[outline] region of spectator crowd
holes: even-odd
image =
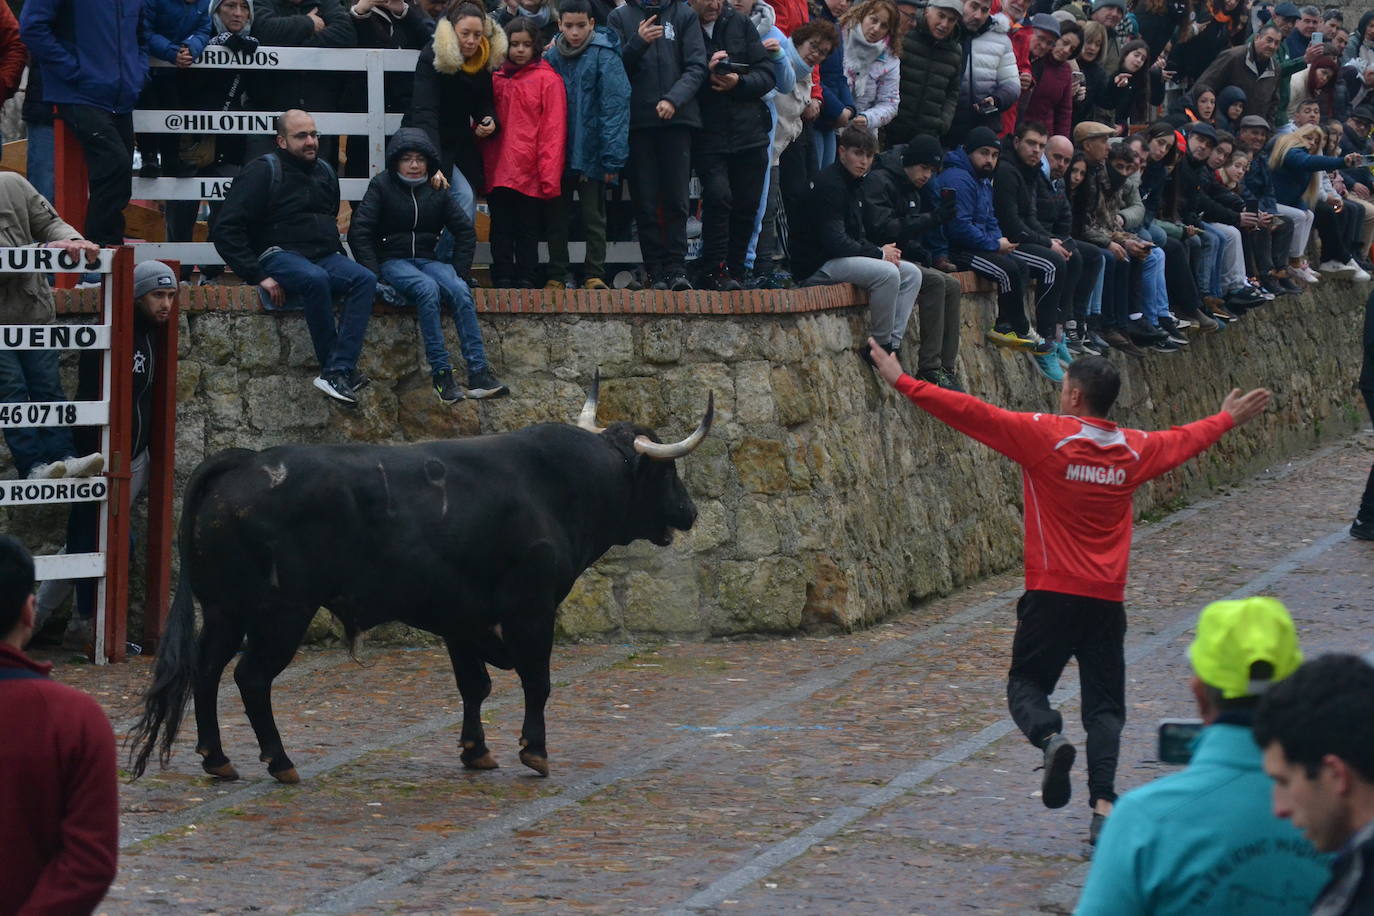
[[[1374,14],[1349,31],[1339,10],[1228,0],[666,0],[448,0],[25,0],[17,32],[0,16],[0,40],[28,46],[30,162],[40,192],[52,159],[49,126],[55,114],[78,136],[88,161],[91,191],[84,236],[101,245],[122,243],[136,155],[142,176],[235,178],[227,200],[210,204],[210,235],[227,265],[271,307],[304,307],[322,369],[316,387],[350,405],[368,381],[356,369],[373,297],[416,307],[437,395],[448,403],[464,396],[444,347],[439,316],[453,316],[474,397],[506,392],[487,365],[472,305],[479,200],[490,214],[490,283],[497,287],[606,289],[615,213],[631,213],[642,260],[619,284],[667,291],[765,289],[848,281],[869,291],[871,336],[899,355],[914,311],[916,376],[955,389],[961,285],[950,274],[968,270],[996,285],[997,311],[984,322],[991,344],[1025,351],[1053,383],[1079,354],[1175,354],[1269,302],[1334,277],[1370,280],[1374,217]],[[315,129],[313,113],[362,109],[367,91],[362,73],[195,67],[216,46],[244,55],[268,47],[418,49],[415,72],[386,74],[385,105],[404,125],[388,142],[385,171],[370,177],[364,137],[327,136]],[[283,111],[276,139],[232,134],[133,133],[133,108],[173,111]],[[353,208],[346,249],[337,230],[339,177],[372,178],[366,197]],[[169,240],[190,240],[200,201],[172,201],[165,207]],[[585,243],[580,265],[570,255],[570,240]]]

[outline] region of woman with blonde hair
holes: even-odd
[[[1335,169],[1356,167],[1362,158],[1357,152],[1344,157],[1319,155],[1327,136],[1321,125],[1307,125],[1275,139],[1269,161],[1273,177],[1275,197],[1280,206],[1313,213],[1313,224],[1321,240],[1322,261],[1318,269],[1323,273],[1351,276],[1361,271],[1341,237],[1339,211],[1335,206],[1320,198],[1321,172]],[[1291,264],[1303,275],[1311,271],[1300,257],[1293,257]],[[1300,224],[1297,231],[1304,232]]]
[[[850,123],[866,128],[873,136],[896,116],[898,107],[900,54],[900,19],[894,0],[860,0],[841,17],[844,74],[854,99],[856,113]]]

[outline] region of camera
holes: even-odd
[[[735,62],[725,58],[715,63],[712,68],[714,73],[719,74],[732,74],[741,75],[748,74],[752,68],[748,63]]]
[[[1202,721],[1195,719],[1164,719],[1160,721],[1158,732],[1158,758],[1160,762],[1172,764],[1188,764],[1192,756],[1192,746],[1203,727]]]

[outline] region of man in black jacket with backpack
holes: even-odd
[[[212,235],[218,254],[246,284],[256,284],[265,309],[284,308],[290,302],[304,308],[307,324],[321,370],[313,385],[329,397],[352,407],[357,404],[357,390],[369,381],[356,370],[376,290],[376,276],[344,255],[336,222],[341,198],[336,172],[319,157],[319,137],[313,117],[302,109],[289,109],[278,118],[277,149],[249,163],[231,187]],[[335,294],[342,298],[342,317],[336,327],[333,304]]]
[[[461,252],[473,244],[474,229],[461,206],[447,190],[432,187],[430,179],[440,168],[440,154],[423,129],[402,127],[387,145],[387,170],[373,177],[352,217],[349,234],[350,247],[359,264],[373,272],[414,305],[436,393],[443,403],[455,403],[465,395],[455,382],[439,316],[442,303],[453,315],[467,372],[467,397],[484,398],[508,393],[508,388],[497,380],[488,365],[471,292],[457,272],[458,264],[441,262],[435,258],[435,245],[441,230],[447,228],[455,239],[454,260],[462,260]]]

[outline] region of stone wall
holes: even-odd
[[[362,367],[374,380],[357,412],[333,406],[310,387],[314,359],[302,316],[264,313],[234,288],[187,290],[181,322],[177,459],[178,492],[197,462],[222,447],[359,440],[390,443],[504,431],[540,421],[573,422],[595,368],[603,375],[601,422],[631,418],[676,439],[696,425],[710,390],[716,394],[717,422],[705,445],[678,466],[701,512],[697,526],[665,550],[643,543],[615,549],[584,575],[562,609],[561,630],[568,638],[620,633],[704,636],[860,627],[1020,562],[1020,474],[1009,461],[934,421],[884,387],[855,355],[866,313],[849,287],[835,287],[785,294],[567,294],[553,301],[538,293],[484,293],[479,305],[491,361],[513,390],[512,397],[446,407],[432,394],[411,314],[378,313],[369,329]],[[1215,411],[1229,388],[1268,385],[1277,395],[1274,409],[1197,461],[1140,491],[1137,510],[1149,514],[1209,491],[1361,422],[1354,390],[1364,289],[1328,281],[1314,294],[1277,301],[1220,334],[1195,339],[1188,353],[1127,360],[1117,420],[1146,428],[1185,422]],[[966,295],[962,376],[971,392],[1014,410],[1053,410],[1057,393],[1025,356],[990,347],[979,339],[994,304],[982,291]],[[67,302],[68,312],[89,308],[90,293]]]

